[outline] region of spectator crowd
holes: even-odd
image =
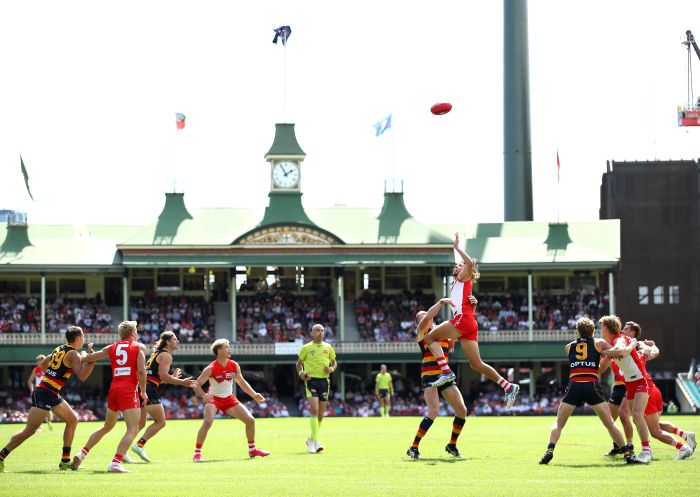
[[[184,296],[158,296],[152,295],[147,297],[133,297],[130,301],[129,318],[138,322],[138,329],[139,335],[144,343],[154,343],[162,332],[168,330],[176,333],[180,342],[185,343],[213,341],[215,334],[216,318],[214,312],[213,304],[205,301],[204,297]]]
[[[81,299],[59,296],[48,302],[46,308],[46,331],[52,333],[65,333],[68,326],[75,325],[82,327],[86,333],[112,333],[112,318],[109,309],[99,296],[95,299]],[[32,333],[40,331],[41,312],[39,299],[32,297],[23,298],[7,296],[0,298],[0,333]]]
[[[314,324],[319,323],[323,325],[326,331],[325,336],[325,341],[333,341],[337,324],[337,316],[334,303],[330,293],[321,292],[317,294],[293,294],[284,290],[279,290],[268,293],[263,291],[250,296],[240,296],[237,300],[237,335],[239,343],[270,343],[303,341]]]

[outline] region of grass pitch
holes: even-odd
[[[465,459],[453,459],[443,450],[451,432],[451,418],[439,418],[429,431],[420,446],[422,461],[412,461],[405,455],[421,418],[331,418],[324,420],[319,436],[327,451],[308,455],[305,442],[308,432],[308,418],[257,419],[257,444],[273,453],[267,458],[248,459],[243,423],[230,419],[217,419],[202,450],[207,463],[196,464],[191,461],[199,421],[172,421],[145,447],[153,462],[144,464],[130,451],[130,456],[140,462],[126,466],[131,474],[109,474],[105,472],[125,427],[121,423],[93,449],[77,473],[58,471],[63,425],[58,423],[51,433],[46,427],[10,454],[0,475],[0,496],[169,496],[303,496],[308,495],[387,496],[612,496],[699,496],[700,452],[683,461],[673,461],[676,451],[652,440],[655,459],[649,466],[627,466],[620,458],[610,459],[603,456],[611,444],[606,431],[594,416],[571,417],[555,452],[555,458],[547,467],[537,464],[547,445],[553,417],[488,417],[468,419],[458,443]],[[76,453],[99,423],[80,423],[71,452]],[[700,432],[700,417],[672,416],[665,418],[690,431]],[[0,444],[4,444],[21,425],[0,425]]]

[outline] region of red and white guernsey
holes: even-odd
[[[238,371],[238,367],[237,363],[228,358],[226,365],[222,366],[217,360],[211,362],[210,365],[212,368],[211,375],[209,379],[210,386],[209,387],[208,393],[216,397],[226,398],[233,395],[233,383],[235,375]]]
[[[472,294],[472,285],[473,283],[471,278],[466,281],[461,281],[457,278],[456,278],[450,293],[451,307],[455,316],[462,314],[475,315],[468,297]]]
[[[35,385],[37,385],[38,386],[45,375],[44,371],[40,366],[36,366],[33,371],[35,376]]]
[[[131,338],[114,343],[109,350],[109,356],[113,374],[112,379],[112,387],[117,388],[123,388],[129,390],[134,390],[138,384],[138,378],[137,359],[141,349],[140,344]]]
[[[615,358],[613,359],[619,369],[620,374],[623,376],[626,383],[637,381],[644,378],[650,380],[651,378],[646,371],[645,362],[637,350],[632,350],[629,355],[627,355],[621,358]],[[613,344],[620,338],[624,339],[627,346],[631,343],[631,338],[625,335],[619,334],[613,338]]]

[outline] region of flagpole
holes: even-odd
[[[287,121],[287,57],[286,38],[286,34],[285,36],[283,46],[283,107],[283,122],[286,123]]]
[[[177,130],[178,132],[177,125],[173,133],[173,180],[172,178],[173,184],[173,188],[172,193],[176,193],[176,186],[177,164]]]
[[[560,161],[558,151],[558,147],[557,149],[557,224],[560,224]]]
[[[396,130],[392,128],[392,155],[391,159],[392,163],[391,165],[392,169],[392,191],[396,194],[396,181],[395,158],[395,142],[396,142],[395,138]],[[393,121],[393,115],[392,118]],[[393,122],[392,125],[393,128]]]

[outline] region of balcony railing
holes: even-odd
[[[527,330],[506,330],[493,332],[487,331],[479,331],[479,342],[512,343],[539,342],[563,342],[570,341],[576,338],[576,332],[572,330],[563,331],[557,330],[533,330],[531,339]],[[339,342],[332,344],[338,354],[353,354],[364,353],[375,354],[414,353],[417,346],[413,341],[393,343],[379,342]],[[295,355],[302,344],[295,343],[237,344],[232,342],[231,347],[233,356],[248,355]],[[42,345],[41,334],[7,333],[0,335],[0,346],[23,345]],[[179,353],[191,355],[211,355],[210,343],[181,344]],[[118,341],[118,334],[85,334],[85,343],[95,343],[101,346]],[[56,333],[47,333],[45,345],[58,345],[65,342],[64,335]]]

